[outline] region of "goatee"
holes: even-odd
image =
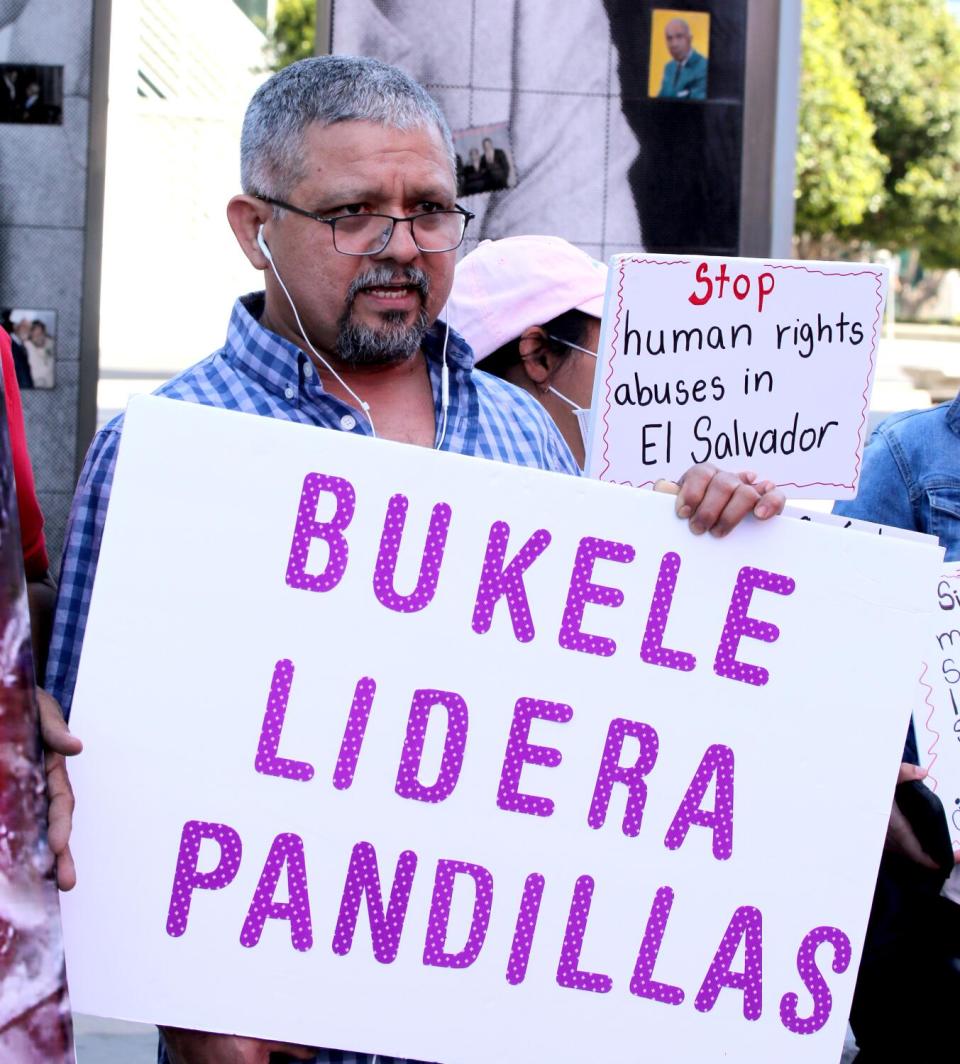
[[[429,289],[429,279],[423,271],[415,267],[407,267],[400,270],[394,267],[379,266],[354,279],[348,290],[344,312],[338,322],[337,353],[340,360],[350,365],[379,365],[407,361],[418,351],[429,324],[425,308]],[[414,321],[408,324],[405,312],[387,312],[381,315],[382,324],[376,327],[352,320],[352,312],[356,295],[364,289],[398,284],[408,285],[415,288],[420,296],[421,307]]]

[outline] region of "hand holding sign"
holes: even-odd
[[[763,521],[782,512],[785,502],[783,493],[775,489],[769,481],[757,482],[757,475],[749,472],[738,474],[724,472],[709,464],[691,467],[679,480],[676,507],[678,517],[689,520],[691,531],[698,535],[708,532],[717,537],[725,536],[750,513]]]

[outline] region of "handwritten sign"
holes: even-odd
[[[798,521],[748,522],[722,542],[691,534],[666,496],[159,399],[136,400],[128,411],[73,709],[86,751],[76,767],[78,888],[63,900],[73,1006],[84,1012],[460,1064],[647,1058],[679,1061],[830,1062],[838,1060],[916,674],[919,614],[940,555],[924,545]]]
[[[936,578],[936,609],[928,629],[920,681],[922,704],[913,715],[921,765],[929,770],[925,782],[941,799],[947,816],[954,851],[960,850],[960,571],[954,568]]]
[[[676,479],[693,463],[711,462],[725,468],[755,469],[790,495],[811,498],[852,498],[856,493],[887,284],[886,268],[859,264],[664,256],[626,255],[611,259],[593,401],[587,464],[588,474],[603,480],[643,487],[661,478]]]

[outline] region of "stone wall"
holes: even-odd
[[[28,438],[40,501],[45,514],[48,543],[53,571],[58,569],[64,530],[75,482],[81,406],[80,372],[82,336],[96,338],[97,291],[85,291],[88,197],[97,195],[88,182],[88,151],[90,142],[92,51],[95,0],[0,0],[0,64],[49,65],[63,67],[62,124],[0,124],[0,308],[35,308],[56,311],[55,360],[55,387],[23,391]],[[96,355],[88,349],[84,358],[96,376]]]

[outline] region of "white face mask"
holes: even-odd
[[[577,420],[584,448],[586,450],[590,412],[590,408],[583,408],[552,386],[548,386],[547,390],[569,404]],[[581,346],[547,333],[548,338],[564,345],[582,352],[597,359],[597,353]]]

